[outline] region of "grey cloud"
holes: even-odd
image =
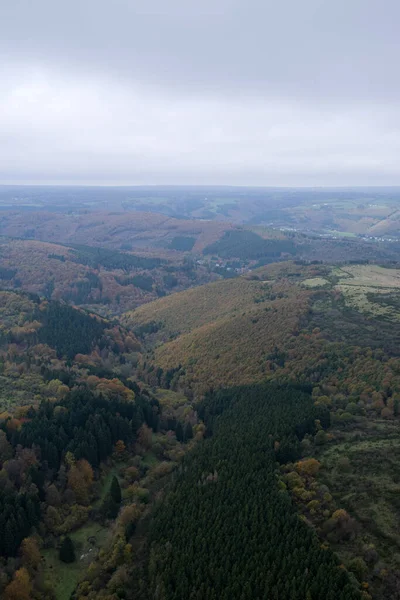
[[[335,0],[205,0],[201,2],[189,0],[72,0],[63,3],[46,0],[13,0],[0,3],[0,181],[77,181],[111,183],[224,183],[270,185],[399,184],[400,116],[400,83],[397,73],[400,50],[398,31],[400,4],[394,0]]]
[[[68,2],[55,2],[51,0],[14,0],[2,2],[0,47],[4,58],[12,60],[16,57],[52,64],[56,61],[65,68],[82,69],[87,73],[105,73],[131,80],[213,91],[256,89],[279,97],[284,93],[297,97],[319,95],[326,99],[357,98],[364,94],[377,99],[393,94],[398,98],[400,87],[396,64],[400,56],[400,37],[397,32],[400,19],[400,3],[395,0],[303,0],[165,0],[72,0]]]

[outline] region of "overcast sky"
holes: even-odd
[[[396,0],[72,0],[0,0],[0,183],[195,184],[280,185],[400,185],[400,2]]]

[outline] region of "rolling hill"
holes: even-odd
[[[158,378],[162,381],[168,380],[174,388],[187,391],[198,396],[211,387],[216,387],[256,382],[264,379],[297,380],[313,386],[315,382],[335,379],[333,365],[341,364],[340,380],[335,382],[335,390],[341,387],[347,391],[348,382],[354,375],[352,363],[362,364],[362,370],[369,368],[373,381],[380,382],[382,365],[377,357],[367,352],[384,352],[389,362],[399,359],[398,345],[400,337],[397,270],[380,268],[373,265],[354,265],[341,269],[318,265],[303,266],[289,262],[270,265],[234,280],[225,280],[163,298],[127,313],[122,318],[122,322],[138,334],[147,348],[147,356],[142,367],[144,376],[153,383]],[[400,382],[393,363],[390,379],[396,390],[400,388]],[[366,386],[360,382],[360,390]]]
[[[110,378],[129,375],[141,349],[140,344],[133,335],[110,321],[60,302],[43,300],[37,296],[20,292],[0,291],[0,412],[9,411],[13,412],[19,407],[29,408],[31,404],[38,405],[42,399],[57,396],[66,385],[71,387],[91,373]]]
[[[1,213],[0,234],[12,237],[26,238],[58,243],[87,245],[126,250],[137,249],[156,249],[174,253],[179,249],[179,244],[186,243],[185,250],[189,247],[187,237],[192,240],[192,249],[197,252],[201,252],[203,248],[219,239],[232,225],[226,222],[222,223],[209,221],[178,219],[155,213],[133,212],[86,212],[69,214],[42,211],[19,212],[5,211]]]
[[[400,406],[400,333],[399,270],[375,265],[357,264],[337,266],[296,264],[288,262],[263,267],[235,280],[218,282],[153,302],[123,316],[123,324],[140,332],[144,351],[139,373],[152,386],[161,385],[200,400],[226,395],[223,403],[211,406],[217,416],[228,407],[237,385],[241,385],[244,405],[251,407],[253,384],[277,383],[277,390],[289,388],[304,391],[311,395],[315,407],[325,410],[329,415],[327,431],[318,421],[316,431],[301,442],[301,461],[294,464],[293,459],[281,467],[282,489],[288,491],[303,520],[317,532],[324,547],[333,549],[366,590],[364,596],[388,600],[394,598],[399,580],[399,538],[397,530],[399,511],[396,496],[399,490],[397,465]],[[274,446],[276,452],[285,451],[279,440]],[[230,421],[228,430],[233,436],[233,425]]]
[[[118,314],[164,295],[216,279],[218,275],[209,271],[206,266],[184,261],[178,255],[169,261],[156,256],[137,254],[104,248],[81,245],[70,246],[34,240],[11,239],[2,237],[0,241],[0,289],[8,289],[21,290],[41,295],[49,299],[62,300],[76,305],[89,307],[97,312],[106,315]]]
[[[288,263],[281,263],[260,269],[250,275],[207,285],[162,299],[124,315],[122,322],[135,331],[146,331],[146,325],[155,324],[148,336],[148,342],[154,349],[154,364],[166,371],[180,369],[180,385],[186,386],[199,395],[211,386],[225,386],[251,382],[266,378],[266,363],[278,347],[287,345],[288,341],[299,329],[301,320],[307,312],[312,292],[297,285],[298,280],[320,272],[325,268],[317,266],[303,267]]]
[[[260,495],[258,467],[253,471],[255,453],[262,473],[268,461],[271,477],[266,486],[288,512],[321,551],[320,559],[331,555],[332,578],[337,577],[335,552],[346,567],[346,581],[357,599],[359,589],[388,600],[397,581],[397,472],[395,460],[387,460],[388,452],[397,457],[400,402],[400,368],[399,269],[363,264],[333,266],[286,261],[261,267],[235,278],[221,280],[160,298],[110,321],[58,302],[14,291],[0,291],[0,399],[4,411],[0,418],[0,453],[12,454],[3,436],[19,458],[18,445],[40,443],[46,480],[41,567],[60,597],[62,584],[53,577],[71,577],[71,587],[93,599],[122,586],[115,579],[136,587],[141,580],[156,590],[161,576],[167,586],[170,570],[168,559],[155,577],[137,573],[152,563],[151,546],[160,561],[164,561],[165,536],[176,541],[180,561],[185,564],[186,538],[177,530],[169,532],[170,512],[182,514],[201,548],[203,538],[197,536],[197,518],[191,521],[191,512],[173,508],[186,503],[196,485],[196,509],[206,520],[211,512],[203,509],[212,496],[219,498],[228,466],[230,486],[225,487],[228,513],[231,484],[247,498],[245,480],[252,480],[260,510],[265,509],[265,494]],[[78,548],[90,548],[84,536],[96,528],[96,549],[95,568],[82,561],[73,572],[59,562],[53,546],[67,530]],[[115,472],[122,482],[123,508],[109,526],[101,511],[112,510],[101,502]],[[92,269],[93,260],[120,261],[125,253],[102,254],[101,248],[59,246],[64,252],[81,253],[79,265]],[[83,501],[76,494],[71,468],[90,472],[83,459],[95,466],[95,477]],[[200,444],[183,460],[188,469],[177,470],[170,496],[159,495],[163,477],[176,468],[193,436]],[[151,518],[154,547],[145,543],[140,515]],[[61,470],[54,487],[63,495],[60,505],[51,483],[55,477],[51,469]],[[98,596],[97,579],[91,577],[92,571],[101,574],[103,589]],[[5,461],[8,477],[15,478],[14,463]],[[43,244],[43,254],[56,246],[26,240],[27,244]],[[258,508],[252,516],[252,527],[259,526]],[[18,551],[7,542],[5,550],[12,556]],[[23,494],[26,488],[16,480],[13,486]],[[145,509],[151,493],[156,505]],[[205,553],[204,568],[213,569]],[[143,588],[135,596],[148,600]],[[67,486],[62,481],[64,469],[68,472]],[[131,544],[139,557],[132,561]],[[133,519],[132,528],[126,528],[127,517]],[[108,449],[102,456],[103,437]],[[89,426],[88,441],[82,433]],[[102,488],[102,469],[107,474]],[[93,513],[86,508],[94,501]],[[248,451],[248,465],[242,459]]]
[[[225,222],[249,226],[261,225],[304,232],[327,233],[335,235],[399,236],[400,231],[399,220],[400,191],[398,187],[350,188],[280,188],[180,186],[96,187],[18,186],[0,186],[0,210],[6,212],[14,209],[25,215],[26,225],[29,231],[29,218],[36,212],[53,213],[53,218],[65,214],[74,217],[79,213],[90,212],[113,215],[131,213],[137,213],[137,223],[144,219],[149,223],[162,223],[163,218],[167,227],[177,221],[202,223],[204,220],[218,222],[223,226]],[[134,237],[142,237],[137,224],[134,228],[129,224]],[[183,222],[181,228],[187,231],[187,225]]]

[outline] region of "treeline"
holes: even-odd
[[[7,281],[10,281],[16,274],[17,273],[17,269],[12,269],[0,266],[0,279]]]
[[[188,236],[175,236],[172,240],[169,246],[170,249],[172,249],[184,252],[190,252],[193,248],[196,242],[196,238]]]
[[[18,492],[12,486],[8,486],[0,490],[0,556],[6,557],[15,555],[23,539],[29,535],[31,528],[38,525],[41,515],[39,494],[35,485],[30,492]]]
[[[117,277],[115,278],[118,283],[123,286],[133,285],[145,291],[151,292],[153,288],[154,281],[152,277],[142,274],[138,274],[130,277]]]
[[[142,269],[155,269],[165,263],[162,259],[156,258],[143,257],[125,253],[100,247],[94,247],[83,245],[72,245],[73,250],[71,254],[71,260],[97,269],[101,266],[107,269],[122,269],[129,272],[132,268]]]
[[[165,600],[259,600],[267,598],[275,600],[355,600],[361,597],[357,585],[339,565],[336,557],[330,550],[322,549],[314,532],[298,516],[285,489],[279,487],[276,462],[299,457],[299,443],[304,434],[315,432],[315,421],[319,416],[309,395],[295,389],[260,385],[210,393],[198,410],[213,435],[187,456],[173,489],[158,507],[151,526],[151,548],[148,568],[150,597],[159,597]]]
[[[245,230],[233,230],[226,232],[222,238],[216,242],[206,247],[202,253],[206,255],[213,254],[225,259],[237,258],[241,260],[249,260],[267,258],[279,258],[282,253],[296,254],[296,248],[294,242],[288,239],[265,239],[251,231]]]
[[[38,410],[32,409],[29,421],[19,430],[12,433],[10,440],[13,446],[20,444],[24,447],[30,448],[34,445],[40,448],[41,462],[45,461],[50,469],[58,469],[66,452],[71,452],[76,460],[85,459],[95,468],[112,453],[113,447],[118,440],[122,440],[127,446],[135,441],[136,432],[143,422],[157,430],[159,401],[137,396],[134,402],[127,402],[116,397],[107,399],[101,396],[96,396],[89,390],[85,388],[70,393],[66,399],[56,404],[49,402],[42,402]]]
[[[84,354],[90,353],[95,344],[100,344],[106,325],[104,321],[95,318],[68,305],[55,302],[50,302],[45,311],[38,311],[38,320],[42,321],[42,326],[38,331],[38,341],[47,344],[55,349],[59,355],[72,359],[77,353]]]
[[[2,336],[3,343],[18,343],[24,338],[34,344],[41,343],[46,344],[55,349],[59,357],[65,357],[70,360],[77,354],[89,354],[96,345],[103,348],[112,342],[104,337],[105,328],[113,326],[110,322],[92,316],[86,312],[56,301],[49,301],[47,305],[40,305],[40,298],[32,294],[20,293],[20,299],[27,298],[33,302],[31,313],[26,315],[26,320],[42,324],[34,329],[21,329],[16,331],[11,328]],[[112,350],[117,350],[115,343]]]
[[[76,304],[94,303],[94,299],[92,295],[92,290],[99,290],[100,296],[95,302],[107,303],[108,298],[102,298],[101,295],[103,287],[101,280],[96,273],[90,271],[85,274],[85,278],[72,283],[68,291],[64,292],[63,297],[65,300]]]

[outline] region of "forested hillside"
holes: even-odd
[[[300,261],[311,262],[382,261],[387,264],[397,259],[397,244],[380,241],[368,241],[354,238],[326,239],[317,235],[309,236],[293,231],[281,231],[263,227],[241,227],[210,221],[188,221],[167,218],[156,214],[87,212],[80,214],[58,214],[36,211],[32,213],[17,212],[1,214],[0,230],[0,289],[27,291],[48,299],[65,301],[71,304],[85,307],[107,317],[118,315],[161,297],[214,281],[236,277],[260,266],[293,258]]]
[[[280,258],[282,254],[294,255],[296,252],[296,247],[292,239],[279,238],[265,239],[253,231],[245,230],[232,230],[226,232],[222,238],[216,242],[204,248],[203,254],[215,254],[225,259],[238,258],[245,260],[258,259],[269,259],[271,262]]]
[[[307,313],[312,293],[296,283],[309,276],[325,272],[325,268],[318,265],[303,267],[288,262],[265,268],[237,279],[218,282],[163,299],[127,314],[122,321],[137,331],[138,327],[144,329],[148,323],[157,323],[157,332],[148,334],[149,355],[143,367],[145,371],[148,366],[154,364],[165,372],[175,370],[174,380],[179,379],[178,387],[199,395],[211,386],[230,386],[265,379],[269,363],[279,359],[279,348],[285,347],[301,327],[301,319]],[[163,340],[164,344],[156,346],[153,357],[154,340]],[[155,371],[149,371],[149,381],[153,381]]]
[[[321,547],[315,534],[297,515],[285,490],[281,488],[277,479],[275,463],[293,461],[300,457],[300,443],[305,434],[315,433],[315,423],[318,413],[310,398],[298,391],[270,386],[256,386],[207,395],[199,410],[212,437],[188,456],[171,492],[158,507],[152,525],[149,569],[150,597],[159,596],[166,599],[248,599],[265,598],[356,599],[362,597],[356,580],[352,580],[329,550]]]
[[[206,266],[173,254],[162,258],[157,254],[140,254],[101,247],[82,245],[68,246],[32,240],[0,238],[0,289],[22,290],[40,295],[48,299],[62,300],[74,305],[85,306],[105,315],[115,315],[165,295],[220,278],[218,274]]]
[[[69,598],[90,563],[104,548],[125,547],[153,494],[152,486],[175,469],[181,456],[196,434],[201,438],[197,415],[186,398],[172,395],[158,400],[156,390],[152,393],[135,380],[135,369],[141,346],[135,336],[117,324],[59,302],[42,300],[36,295],[0,291],[0,482],[0,595],[7,600]],[[120,559],[110,557],[115,570]],[[121,512],[123,519],[117,526],[115,521]]]
[[[267,287],[257,279],[243,278],[230,279],[186,291],[182,294],[176,294],[167,298],[163,298],[149,305],[123,315],[123,321],[133,328],[143,325],[151,321],[161,323],[158,331],[159,337],[190,332],[197,328],[220,319],[224,319],[247,308],[253,304],[254,299],[264,291]]]
[[[72,384],[89,372],[102,377],[106,376],[129,374],[133,364],[137,362],[140,345],[137,339],[118,324],[58,302],[42,300],[34,295],[11,292],[0,292],[0,376],[3,384],[0,389],[2,410],[28,405],[43,394],[48,397],[56,396],[62,393],[52,381],[57,379],[60,384]],[[44,392],[47,385],[50,391]]]
[[[82,244],[92,246],[101,246],[112,249],[124,249],[128,243],[129,249],[158,248],[169,249],[176,245],[176,237],[192,237],[195,241],[195,250],[200,251],[207,245],[219,239],[225,231],[232,227],[229,223],[173,218],[160,214],[148,212],[83,211],[72,214],[41,210],[32,212],[16,211],[2,211],[0,234],[6,236],[69,244]]]
[[[288,491],[303,519],[316,533],[325,547],[333,549],[362,585],[364,592],[378,598],[398,598],[400,567],[398,552],[399,542],[396,525],[399,513],[395,495],[399,492],[396,462],[400,421],[400,357],[399,350],[400,328],[398,269],[365,264],[351,264],[338,267],[281,263],[264,267],[238,279],[204,286],[197,298],[187,291],[146,306],[126,315],[124,322],[143,332],[141,339],[145,349],[140,365],[141,376],[153,385],[163,385],[199,399],[208,389],[269,380],[281,386],[294,385],[310,392],[314,406],[329,411],[331,424],[327,429],[317,420],[316,429],[299,438],[299,455],[285,458],[279,469],[282,488]],[[169,570],[162,581],[172,598],[178,584]],[[187,586],[190,580],[186,571],[178,585]],[[279,442],[274,446],[276,452],[285,452],[286,445]],[[164,554],[159,566],[173,559]],[[210,428],[206,412],[198,411]],[[174,538],[175,527],[170,527],[168,535]],[[189,476],[185,473],[179,490]]]

